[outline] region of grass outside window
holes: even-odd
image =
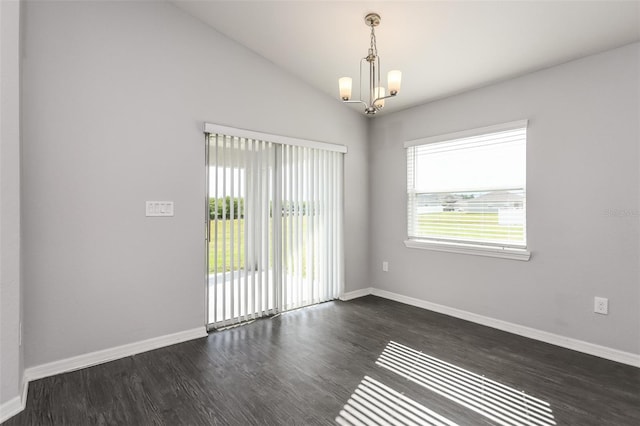
[[[215,221],[211,221],[210,227],[209,250],[209,274],[236,271],[245,268],[245,253],[244,224],[245,218],[239,219],[226,219],[217,221],[217,229]],[[302,240],[301,258],[300,263],[284,258],[285,267],[288,271],[293,272],[299,267],[302,268],[302,274],[306,277],[307,263],[314,261],[308,257],[307,248],[308,244],[307,222],[308,218],[305,216],[302,221],[302,225],[299,230],[294,229],[290,232],[286,216],[282,221],[282,227],[284,231],[285,239],[284,244],[289,245],[292,238],[294,247],[299,240],[298,235]],[[231,232],[233,229],[233,250],[231,250],[232,240]],[[271,252],[268,258],[272,261]],[[217,247],[215,243],[216,238],[218,242]]]
[[[439,212],[419,214],[417,220],[417,229],[424,238],[459,240],[478,241],[492,241],[508,243],[517,243],[524,240],[524,227],[520,225],[499,225],[499,218],[497,213],[440,212]]]

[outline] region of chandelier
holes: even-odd
[[[390,71],[388,74],[388,87],[389,95],[386,95],[385,88],[380,85],[380,58],[377,51],[375,32],[375,27],[379,25],[381,20],[380,16],[376,13],[370,13],[365,16],[365,24],[371,28],[370,45],[367,56],[361,59],[360,64],[360,91],[358,100],[351,100],[352,88],[352,79],[349,77],[343,77],[339,79],[339,87],[340,97],[344,103],[362,103],[365,107],[365,113],[368,115],[374,115],[384,107],[385,99],[396,96],[400,89],[401,79],[401,71],[397,70]],[[369,73],[368,102],[362,99],[362,68],[365,61],[368,63]]]

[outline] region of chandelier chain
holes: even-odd
[[[376,56],[377,56],[377,51],[376,38],[374,28],[372,25],[371,30],[371,36],[370,49],[372,53]]]

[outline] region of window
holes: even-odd
[[[526,139],[527,121],[519,121],[496,126],[422,139],[405,143],[407,158],[408,240],[404,243],[409,247],[440,250],[528,260],[529,254],[526,250]]]

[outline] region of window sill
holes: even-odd
[[[509,248],[496,247],[466,244],[461,244],[440,242],[424,240],[404,240],[405,247],[411,248],[431,250],[455,253],[473,255],[493,257],[501,258],[524,261],[530,260],[531,253],[525,249]]]

